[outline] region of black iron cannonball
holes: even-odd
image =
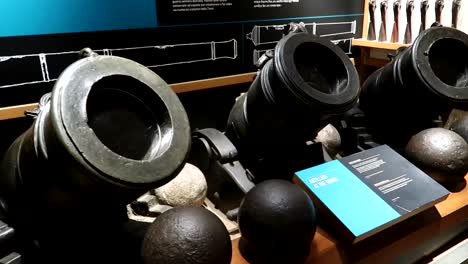
[[[434,179],[449,189],[455,184],[463,180],[468,170],[468,145],[462,137],[456,133],[447,129],[441,128],[431,128],[422,131],[412,137],[408,143],[405,150],[408,159]]]
[[[229,264],[231,260],[232,248],[229,234],[226,228],[219,218],[207,210],[201,207],[183,207],[172,209],[164,213],[157,218],[149,228],[145,236],[142,246],[142,258],[144,264]]]
[[[243,256],[252,263],[301,263],[307,258],[316,229],[316,218],[315,209],[312,201],[309,197],[299,186],[284,180],[267,180],[259,184],[247,193],[243,200],[239,209],[238,219],[240,231],[242,236],[239,246]]]

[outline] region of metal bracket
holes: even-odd
[[[263,67],[270,59],[274,57],[274,51],[272,48],[271,50],[267,50],[258,60],[255,64],[256,67],[260,69],[260,68],[264,68]]]
[[[51,92],[44,94],[41,98],[37,107],[31,110],[28,110],[24,112],[25,116],[30,117],[34,119],[38,118],[37,117],[48,102],[50,101],[51,97]]]
[[[207,195],[217,207],[224,212],[234,209],[240,205],[240,201],[247,192],[254,187],[253,178],[252,174],[242,165],[238,159],[238,152],[236,148],[228,138],[223,133],[215,129],[210,128],[206,129],[198,130],[193,133],[193,143],[191,155],[188,161],[199,167],[204,173],[206,177],[208,185],[208,191]]]
[[[342,147],[345,152],[352,153],[369,149],[381,145],[374,141],[372,135],[368,133],[366,126],[366,118],[364,114],[361,110],[357,108],[353,108],[346,113],[343,120],[341,120],[339,124],[335,124],[335,126],[339,131],[342,136]]]
[[[252,175],[242,166],[238,160],[238,153],[236,148],[228,138],[221,132],[215,129],[209,128],[194,132],[194,136],[200,139],[204,139],[210,147],[214,156],[210,158],[216,160],[218,163],[213,164],[213,165],[222,167],[228,174],[241,190],[245,193],[254,187]]]

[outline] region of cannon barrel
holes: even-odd
[[[274,178],[285,173],[292,177],[291,173],[302,168],[298,163],[305,158],[301,150],[307,140],[313,140],[318,130],[327,124],[329,120],[353,107],[357,101],[360,89],[358,75],[352,63],[343,51],[328,41],[304,32],[298,33],[292,32],[281,39],[274,49],[273,55],[263,66],[246,94],[242,95],[236,102],[231,111],[227,124],[226,135],[233,143],[238,150],[241,162],[258,178]]]
[[[364,83],[359,102],[360,108],[365,114],[367,119],[367,126],[377,142],[385,143],[397,148],[403,148],[412,136],[422,130],[434,126],[433,121],[444,115],[453,108],[467,109],[468,105],[468,60],[468,35],[453,28],[441,27],[434,27],[422,32],[410,47],[398,52],[391,62],[373,73]]]
[[[191,142],[190,127],[186,113],[179,99],[166,82],[148,68],[130,60],[113,56],[100,56],[88,51],[84,57],[68,67],[59,77],[52,92],[41,99],[40,107],[34,114],[36,118],[34,124],[12,144],[5,154],[0,171],[0,195],[7,201],[9,221],[24,241],[37,241],[43,255],[48,257],[62,254],[70,258],[56,261],[63,263],[80,262],[70,256],[88,256],[105,255],[105,248],[112,248],[111,244],[120,239],[116,228],[126,221],[126,205],[148,190],[163,185],[175,177],[185,164]]]

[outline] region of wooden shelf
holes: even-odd
[[[29,104],[19,105],[13,106],[0,108],[0,120],[5,120],[17,118],[24,117],[24,112],[30,110],[32,110],[36,108],[38,104],[36,103],[33,103]]]
[[[254,79],[257,73],[253,72],[251,73],[247,73],[235,75],[213,78],[201,80],[171,84],[171,88],[177,93],[181,93],[202,90],[245,83],[251,83]],[[0,121],[5,120],[24,117],[24,111],[31,110],[37,107],[38,103],[32,103],[30,104],[19,105],[13,106],[0,108]]]
[[[172,84],[171,85],[172,89],[177,93],[181,93],[200,90],[208,89],[226,86],[247,83],[251,83],[254,79],[256,75],[255,71],[254,72],[248,73],[226,76],[220,77],[201,80]]]
[[[386,263],[390,262],[395,258],[411,249],[416,247],[421,243],[431,239],[447,230],[448,230],[468,219],[468,185],[462,191],[455,193],[451,193],[448,198],[435,206],[386,230],[370,238],[355,245],[347,247],[338,240],[331,234],[319,227],[318,228],[311,246],[311,251],[307,263]],[[233,255],[231,264],[249,264],[241,255],[238,248],[238,238],[232,242]],[[468,182],[468,174],[464,179]]]
[[[409,45],[410,44],[405,44],[395,43],[385,42],[371,41],[363,39],[355,39],[352,41],[352,45],[355,46],[371,48],[376,48],[392,50],[396,50],[401,47],[408,47]]]

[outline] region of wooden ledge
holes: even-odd
[[[5,120],[17,118],[24,117],[24,115],[25,111],[32,110],[36,108],[38,104],[36,103],[30,103],[32,104],[28,104],[13,106],[0,108],[0,120]]]
[[[352,45],[355,46],[365,47],[372,48],[377,48],[391,50],[396,50],[401,47],[406,47],[410,46],[409,44],[405,44],[395,43],[385,42],[371,41],[364,39],[355,39],[352,41]]]
[[[235,75],[213,78],[201,80],[172,84],[171,86],[173,90],[177,93],[181,93],[201,90],[214,88],[233,85],[240,84],[251,83],[254,79],[257,73],[253,72],[251,73],[247,73]],[[24,117],[24,111],[31,110],[37,107],[38,103],[32,103],[30,104],[19,105],[13,106],[0,108],[0,120],[5,120],[17,118]]]
[[[439,203],[435,206],[381,232],[370,238],[348,248],[343,245],[339,245],[339,241],[331,234],[322,228],[318,228],[311,246],[311,251],[307,263],[335,263],[339,264],[344,263],[387,263],[391,261],[408,250],[417,246],[424,241],[429,240],[460,223],[468,219],[468,185],[462,191],[455,193],[451,193],[447,199]],[[233,255],[231,264],[249,264],[241,255],[238,248],[238,238],[232,242]],[[468,175],[464,177],[468,183]]]
[[[207,79],[194,81],[185,82],[173,84],[171,86],[173,90],[177,93],[181,93],[200,90],[208,89],[239,84],[247,83],[251,83],[254,79],[257,73],[253,72],[251,73],[247,73],[228,76]]]

